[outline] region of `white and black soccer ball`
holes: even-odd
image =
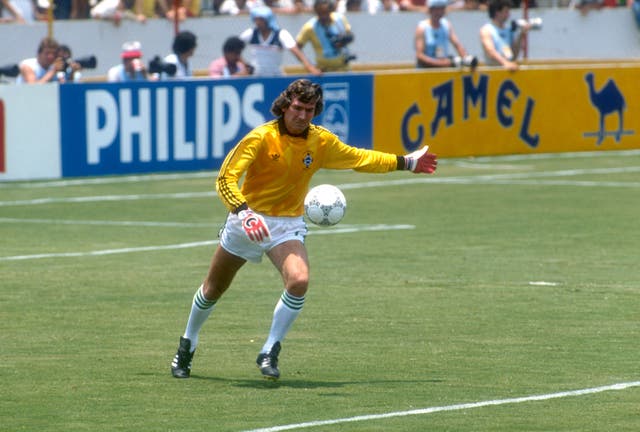
[[[323,184],[314,187],[308,192],[304,201],[305,216],[313,223],[320,226],[331,226],[340,222],[343,218],[346,212],[347,204],[345,197],[339,188],[329,184]]]

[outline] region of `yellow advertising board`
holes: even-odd
[[[480,68],[474,72],[446,70],[413,71],[380,73],[374,77],[373,147],[378,150],[401,154],[418,148],[427,143],[437,155],[448,157],[506,154],[609,150],[640,148],[640,62],[612,65],[530,66],[514,72],[493,68]]]

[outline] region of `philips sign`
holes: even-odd
[[[60,85],[62,161],[63,176],[76,176],[186,170],[215,169],[219,167],[227,152],[251,129],[273,118],[270,112],[271,103],[292,80],[282,78],[248,79],[174,81],[115,84]],[[345,139],[348,132],[350,145],[371,146],[370,120],[371,115],[371,77],[358,79],[364,84],[353,85],[353,79],[342,80],[337,84],[339,99],[330,92],[327,99],[338,107],[348,110],[348,99],[363,101],[360,112],[316,119],[319,123],[328,120],[326,126],[339,128],[335,132]],[[348,121],[361,122],[365,119],[370,125],[361,129],[369,133],[351,134]],[[351,90],[359,87],[362,93],[351,95]],[[323,82],[323,86],[331,88],[332,83]]]
[[[195,110],[193,117],[188,115],[186,89],[182,87],[173,87],[169,96],[169,88],[159,88],[155,90],[153,108],[151,89],[121,89],[116,97],[106,90],[93,90],[85,93],[87,143],[87,163],[91,165],[100,164],[101,152],[119,142],[120,163],[132,163],[134,156],[134,140],[137,136],[138,161],[148,162],[154,159],[158,161],[204,159],[211,157],[220,158],[225,154],[224,146],[236,137],[243,123],[253,128],[266,120],[255,108],[255,104],[264,102],[264,89],[262,84],[251,84],[240,94],[233,86],[196,87],[194,100]],[[170,133],[173,139],[172,153],[169,152]],[[152,141],[152,125],[155,125],[155,142]],[[187,133],[189,123],[195,133]],[[134,98],[138,108],[134,110]],[[170,95],[174,103],[169,103]],[[213,108],[209,114],[209,105]]]

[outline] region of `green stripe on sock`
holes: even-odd
[[[217,301],[216,300],[212,300],[212,301],[206,299],[202,293],[202,289],[199,289],[196,293],[194,297],[194,302],[197,307],[203,310],[209,309],[211,308],[215,305]]]
[[[284,304],[291,309],[298,310],[302,309],[305,300],[305,296],[297,297],[292,295],[285,291],[282,295],[281,299]]]

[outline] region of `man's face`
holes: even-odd
[[[139,64],[141,61],[140,57],[135,57],[133,58],[127,58],[123,59],[124,68],[128,73],[132,74],[137,71],[136,70],[136,64]]]
[[[42,67],[46,69],[50,67],[54,62],[58,56],[56,48],[44,48],[38,55],[38,61]]]
[[[228,64],[234,65],[240,61],[242,57],[240,52],[227,52],[223,54]]]
[[[445,15],[445,7],[430,7],[429,9],[429,13],[432,20],[437,22],[438,21]]]
[[[503,24],[509,19],[510,13],[510,8],[506,6],[500,10],[496,13],[495,17],[496,21],[502,24]]]
[[[327,4],[319,4],[315,9],[316,14],[318,18],[318,21],[324,26],[328,26],[331,22],[331,10],[329,5]]]
[[[267,21],[263,18],[261,17],[257,17],[254,19],[254,23],[256,27],[260,30],[266,30],[268,27]]]
[[[314,116],[316,104],[316,100],[308,103],[302,102],[295,97],[288,108],[284,109],[284,122],[287,129],[292,135],[298,135],[304,132],[304,131],[309,125]]]

